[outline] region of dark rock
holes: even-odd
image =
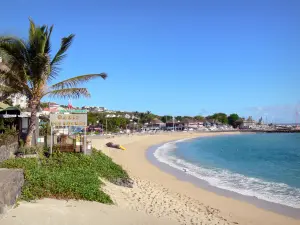
[[[116,180],[111,183],[113,183],[119,186],[125,186],[123,187],[133,188],[134,181],[132,179],[128,178],[120,178],[116,179]]]
[[[19,152],[17,153],[16,154],[16,158],[23,158],[24,156],[24,154],[20,152]]]

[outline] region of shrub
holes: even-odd
[[[122,168],[122,167],[116,164],[107,156],[100,152],[94,150],[91,156],[75,153],[64,153],[56,152],[48,158],[44,157],[36,158],[22,158],[10,159],[3,162],[0,167],[11,168],[19,168],[24,169],[25,182],[22,191],[21,198],[25,200],[32,200],[46,197],[62,199],[82,199],[91,201],[95,201],[103,203],[113,203],[109,196],[100,190],[101,183],[99,176],[115,183],[119,179],[129,179],[128,174]]]
[[[18,140],[18,134],[16,130],[10,129],[4,129],[4,133],[0,134],[0,146],[4,145],[8,145]]]
[[[21,146],[17,152],[15,153],[18,154],[20,153],[26,155],[32,154],[36,154],[42,152],[43,152],[43,147],[39,146],[30,146],[32,147]]]

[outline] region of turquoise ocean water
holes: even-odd
[[[167,143],[159,147],[154,154],[158,160],[171,166],[184,171],[200,179],[207,181],[210,185],[249,196],[254,196],[260,199],[289,206],[296,208],[300,208],[300,134],[243,134],[241,135],[232,135],[183,140]]]

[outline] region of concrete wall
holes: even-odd
[[[8,159],[14,155],[14,154],[18,149],[18,142],[16,142],[12,144],[5,146],[7,145],[0,146],[0,164],[3,161]]]

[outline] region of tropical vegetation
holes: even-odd
[[[57,152],[48,158],[41,156],[38,158],[17,158],[7,160],[0,164],[0,168],[19,168],[24,170],[25,181],[22,190],[21,199],[27,200],[31,200],[43,198],[74,199],[81,199],[91,201],[95,201],[103,203],[112,203],[111,198],[99,188],[103,184],[99,178],[105,179],[116,184],[121,184],[129,181],[129,177],[126,171],[123,170],[122,167],[114,163],[111,158],[98,151],[94,150],[91,156],[80,154],[61,153]]]
[[[162,116],[154,114],[149,111],[145,112],[117,112],[113,113],[116,117],[111,117],[112,113],[102,112],[88,112],[88,125],[100,126],[105,131],[112,132],[116,132],[122,129],[128,128],[133,129],[141,128],[145,123],[151,123],[154,119],[158,119],[164,123],[168,122],[173,121],[173,116],[169,115],[164,115]],[[190,121],[192,120],[202,122],[208,121],[210,122],[226,124],[233,126],[235,128],[239,126],[242,122],[242,118],[237,114],[231,114],[228,116],[224,113],[214,113],[216,114],[206,116],[198,115],[193,117],[191,116],[178,116],[174,117],[174,121]],[[127,114],[135,119],[127,119],[123,117]]]
[[[2,127],[4,129],[0,129],[0,146],[4,145],[8,145],[13,143],[17,141],[18,139],[18,134],[16,130],[15,129],[11,129]]]
[[[234,127],[234,128],[238,127],[241,123],[241,118],[237,115],[239,114],[230,114],[228,117],[228,123]]]
[[[2,93],[2,100],[13,94],[22,94],[27,96],[31,114],[29,128],[25,143],[30,147],[33,133],[37,128],[37,112],[40,106],[41,101],[45,96],[69,98],[89,97],[91,95],[86,88],[78,87],[78,85],[99,77],[104,79],[107,77],[106,73],[92,74],[82,75],[64,80],[52,85],[53,81],[59,78],[60,65],[67,55],[66,54],[74,39],[75,35],[71,33],[69,36],[62,38],[59,50],[53,55],[51,51],[51,37],[53,30],[53,26],[48,27],[47,25],[37,26],[31,19],[29,28],[28,41],[17,37],[7,36],[0,36],[0,55],[3,61],[0,67],[0,89]]]

